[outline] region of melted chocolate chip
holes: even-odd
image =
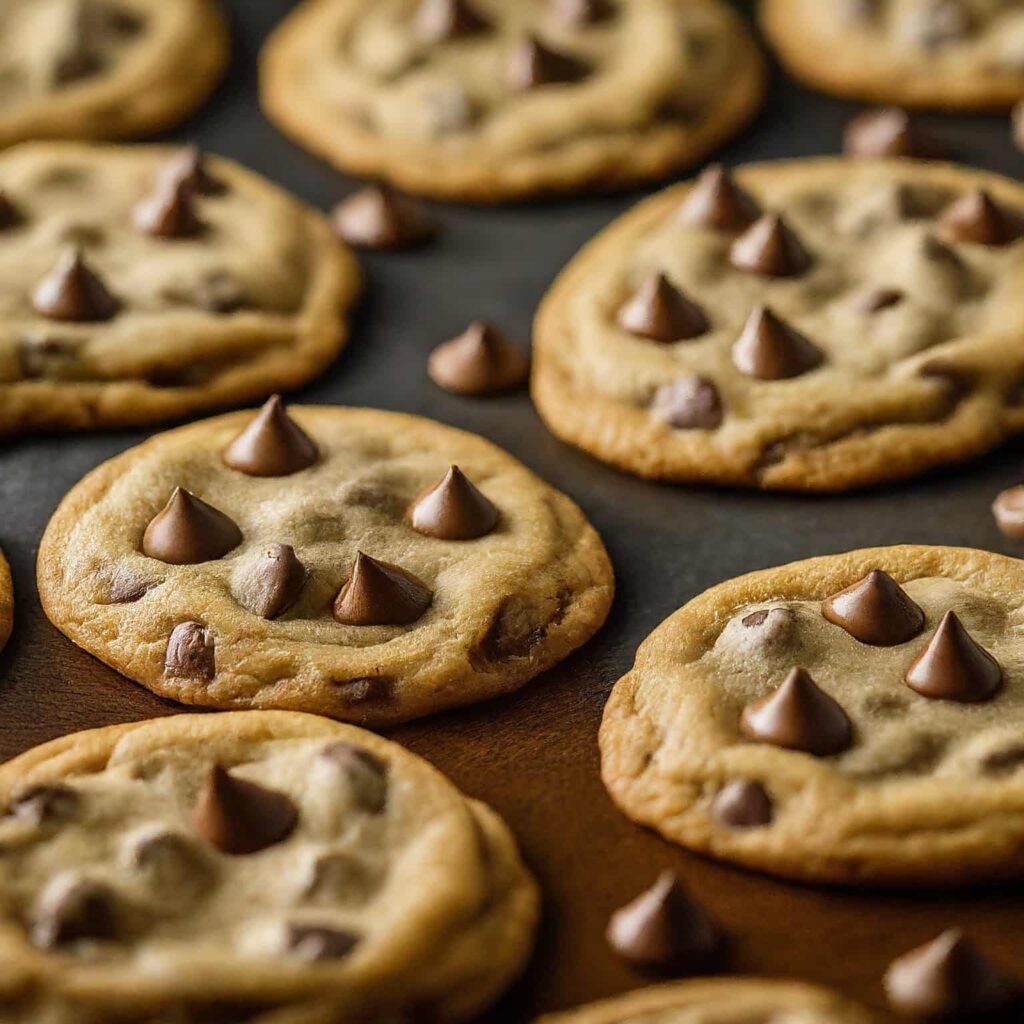
[[[51,273],[39,283],[32,295],[32,304],[35,311],[52,320],[74,322],[101,322],[113,318],[119,310],[119,304],[96,274],[87,264],[81,252],[75,248],[65,253]]]
[[[338,593],[333,610],[334,618],[341,624],[360,626],[407,625],[419,619],[431,604],[433,595],[430,589],[416,577],[397,566],[377,560],[359,551],[351,575]]]
[[[892,107],[863,112],[850,121],[844,134],[844,151],[846,155],[860,157],[900,157],[923,158],[937,156],[937,146],[919,130],[905,111]]]
[[[940,216],[940,225],[945,235],[954,241],[972,243],[989,246],[1003,246],[1015,241],[1021,236],[1024,220],[1016,213],[1008,210],[996,202],[985,189],[976,189],[963,195],[952,203]]]
[[[715,795],[710,808],[711,817],[719,824],[735,829],[759,828],[771,824],[774,814],[773,803],[765,788],[758,782],[741,778],[728,783]]]
[[[992,511],[996,522],[1000,530],[1008,537],[1014,540],[1024,540],[1024,485],[1019,485],[1005,490],[998,495],[992,505]]]
[[[707,332],[710,325],[702,309],[672,284],[664,274],[658,273],[645,280],[633,295],[619,310],[617,320],[619,326],[633,335],[664,343],[691,339]]]
[[[298,812],[294,803],[286,795],[233,775],[220,765],[215,765],[211,769],[195,806],[193,818],[197,832],[213,846],[225,853],[237,855],[252,854],[284,840],[293,832],[298,820]]]
[[[379,186],[371,186],[353,193],[334,208],[331,219],[335,233],[344,241],[354,246],[369,249],[404,249],[423,243],[436,234],[436,225],[427,218],[419,204],[386,188]]]
[[[761,305],[753,310],[732,350],[732,359],[737,368],[747,375],[764,380],[776,380],[796,377],[817,367],[822,361],[822,352],[803,335],[784,322],[765,306]]]
[[[292,923],[288,926],[286,941],[288,951],[301,959],[311,961],[336,960],[347,956],[359,942],[359,936],[351,932],[324,926]]]
[[[264,405],[248,425],[223,452],[223,462],[230,467],[251,476],[264,477],[286,476],[307,468],[315,462],[319,453],[316,444],[288,414],[279,395],[273,395]]]
[[[507,80],[512,90],[523,91],[544,85],[575,82],[585,77],[589,71],[587,65],[573,57],[555,50],[531,35],[524,35],[517,42],[510,53],[507,68]]]
[[[505,392],[521,387],[528,375],[529,363],[527,356],[493,325],[477,320],[460,336],[438,346],[431,354],[427,371],[434,382],[448,391],[466,395],[487,395]]]
[[[320,755],[342,772],[357,804],[372,814],[379,814],[385,809],[387,798],[387,764],[365,749],[344,741],[337,741],[325,747]]]
[[[876,568],[860,581],[825,600],[820,607],[824,618],[846,630],[853,637],[864,644],[886,647],[903,644],[919,634],[924,627],[925,617],[923,612],[890,575]]]
[[[190,621],[178,624],[170,635],[165,653],[164,668],[164,675],[171,678],[198,679],[209,681],[216,676],[215,649],[215,639],[212,630],[198,622]]]
[[[1002,671],[997,661],[972,638],[953,611],[947,611],[929,642],[908,669],[905,679],[908,686],[921,695],[932,699],[965,702],[977,702],[990,699],[1002,686]]]
[[[805,273],[813,262],[796,235],[778,214],[765,214],[735,241],[730,250],[730,262],[736,269],[768,277],[796,277]]]
[[[715,429],[722,423],[724,416],[722,400],[717,387],[712,380],[700,376],[692,376],[679,379],[658,389],[652,401],[652,414],[677,429]]]
[[[148,525],[143,538],[142,549],[145,555],[173,565],[194,564],[219,559],[240,544],[243,538],[238,526],[226,515],[181,487],[176,487],[167,504]]]
[[[747,229],[761,216],[760,208],[754,200],[736,184],[730,173],[722,165],[712,165],[702,173],[682,204],[677,215],[679,221],[688,225],[709,227],[729,232],[738,232]]]
[[[242,583],[239,602],[254,614],[268,620],[276,619],[290,608],[298,599],[308,579],[308,573],[290,545],[275,544],[264,550]]]
[[[184,180],[179,179],[158,188],[156,192],[142,200],[133,210],[133,225],[142,233],[162,238],[175,239],[194,237],[200,232],[202,225],[195,211],[193,199],[194,192]]]
[[[302,890],[304,898],[313,902],[334,905],[341,903],[361,903],[366,901],[379,883],[379,873],[366,862],[348,853],[339,851],[320,855],[312,864],[308,878]]]
[[[420,0],[414,19],[414,27],[417,37],[426,42],[437,43],[481,33],[490,28],[489,24],[474,8],[467,0]]]
[[[499,514],[497,509],[457,466],[452,466],[443,478],[420,495],[408,510],[409,520],[414,529],[423,534],[445,540],[472,540],[490,533],[498,523]]]

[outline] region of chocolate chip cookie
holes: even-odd
[[[602,772],[607,789],[626,814],[692,850],[795,879],[844,884],[953,885],[1024,875],[1024,749],[1019,728],[1024,715],[1024,651],[1019,638],[1024,562],[986,552],[957,548],[902,546],[818,558],[752,574],[715,586],[671,616],[640,647],[634,667],[615,687],[601,728]]]
[[[0,650],[2,650],[10,636],[13,623],[13,585],[10,570],[1,549],[0,551]]]
[[[599,235],[570,263],[546,297],[535,322],[533,395],[542,417],[557,435],[615,466],[649,478],[812,491],[836,491],[912,475],[989,450],[1024,426],[1024,354],[1018,341],[1024,332],[1024,187],[998,176],[935,162],[825,159],[751,165],[732,174],[720,167],[645,201]]]
[[[227,64],[229,44],[226,25],[215,0],[6,0],[0,7],[0,148],[31,139],[105,139],[138,136],[171,127],[194,110],[210,93]]]
[[[583,2],[550,0],[306,0],[285,21],[268,43],[262,58],[262,98],[267,113],[286,131],[345,171],[388,179],[404,189],[450,199],[497,202],[541,193],[622,186],[662,176],[680,166],[700,160],[741,129],[761,104],[764,76],[763,61],[742,19],[717,0],[662,0]]]
[[[76,643],[160,695],[207,707],[304,709],[379,727],[516,689],[584,643],[602,625],[613,595],[612,571],[600,538],[575,505],[501,450],[480,438],[416,417],[372,410],[307,407],[287,413],[274,398],[257,414],[239,412],[162,434],[99,467],[72,490],[49,523],[39,554],[39,587],[47,615]]]
[[[336,1020],[388,1020],[390,1013],[415,1008],[439,1021],[460,1020],[484,1009],[519,971],[531,946],[539,898],[506,827],[489,808],[464,798],[444,777],[418,758],[378,736],[312,716],[271,711],[202,716],[184,715],[74,734],[43,745],[0,767],[0,946],[4,955],[0,1002],[20,1024],[54,1020],[33,1007],[75,1008],[74,1021],[156,1020],[159,1011],[186,1015],[198,1006],[249,1008],[238,1020],[262,1019],[258,1011],[331,999]],[[296,1010],[281,1020],[316,1020]]]
[[[668,984],[639,990],[574,1010],[544,1017],[537,1024],[756,1024],[787,1020],[802,1024],[869,1024],[871,1018],[866,1012],[838,995],[803,983],[743,978],[723,978]]]
[[[1006,108],[1024,96],[1024,10],[1018,0],[761,0],[760,15],[763,29],[787,69],[812,86],[833,94],[876,102],[950,109]]]
[[[358,288],[358,268],[350,251],[334,238],[326,219],[257,175],[221,158],[206,158],[194,149],[102,146],[78,143],[27,143],[0,155],[0,268],[5,284],[0,300],[0,436],[35,429],[78,429],[158,421],[229,403],[247,401],[310,380],[334,359],[347,340],[347,315]]]

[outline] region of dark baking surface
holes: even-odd
[[[501,445],[578,501],[604,536],[617,570],[619,594],[608,624],[590,645],[513,697],[398,729],[394,737],[434,763],[468,793],[487,801],[507,817],[545,891],[545,923],[527,976],[488,1020],[526,1021],[534,1014],[617,993],[646,983],[616,960],[602,940],[607,916],[669,865],[677,869],[733,936],[732,968],[741,973],[814,979],[881,1008],[880,973],[891,958],[954,923],[962,924],[993,954],[1023,973],[1024,894],[1014,890],[960,894],[866,894],[799,887],[721,866],[688,855],[626,821],[611,805],[598,779],[597,728],[610,685],[630,666],[637,644],[670,612],[709,586],[746,571],[855,547],[904,542],[968,545],[1019,554],[994,528],[987,506],[998,489],[1024,480],[1020,442],[974,464],[896,488],[822,499],[653,486],[617,473],[555,440],[542,426],[525,394],[483,402],[448,396],[425,379],[425,360],[431,347],[477,317],[491,317],[525,342],[537,303],[556,272],[583,242],[640,197],[636,194],[491,209],[437,208],[445,232],[432,246],[414,254],[367,256],[368,287],[350,349],[321,380],[292,397],[302,401],[376,406],[418,413],[480,433]],[[182,711],[120,677],[72,645],[44,619],[34,588],[34,557],[44,525],[64,493],[95,465],[146,438],[148,431],[21,439],[0,450],[0,540],[14,568],[17,602],[14,639],[0,659],[0,759],[70,731]],[[255,59],[261,38],[292,5],[284,0],[231,0],[237,52],[232,77],[203,112],[173,135],[235,157],[325,210],[346,192],[348,181],[286,141],[257,111]],[[768,106],[755,128],[723,154],[727,162],[837,152],[842,126],[856,107],[808,93],[776,74]],[[1011,149],[1005,117],[922,118],[965,162],[1019,176],[1024,158]]]

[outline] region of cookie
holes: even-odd
[[[1001,0],[760,0],[761,26],[786,69],[809,85],[835,95],[875,102],[956,110],[965,109],[1006,108],[1024,96],[1024,12],[1018,3]]]
[[[287,133],[346,172],[386,179],[406,190],[449,199],[489,202],[584,189],[620,187],[664,176],[676,168],[699,161],[740,130],[760,106],[764,85],[763,61],[743,20],[719,0],[568,3],[558,0],[306,0],[275,30],[262,55],[261,93],[265,111]]]
[[[671,616],[640,647],[634,667],[614,688],[601,729],[602,774],[609,793],[626,814],[689,849],[785,877],[826,883],[954,886],[1024,875],[1024,828],[1015,812],[1024,804],[1024,753],[1019,720],[1024,718],[1024,651],[1018,635],[1024,562],[985,552],[960,548],[900,546],[818,558],[755,573],[715,586]]]
[[[13,585],[10,570],[1,549],[0,551],[0,651],[4,647],[10,636],[13,624]]]
[[[249,401],[310,380],[335,358],[347,340],[347,316],[358,289],[358,268],[350,251],[334,238],[326,219],[257,175],[221,158],[205,158],[193,149],[100,146],[80,143],[29,143],[0,154],[0,266],[6,286],[0,299],[0,436],[36,429],[81,429],[145,423],[182,416],[228,403]]]
[[[785,1019],[802,1024],[870,1024],[871,1019],[866,1012],[838,995],[804,983],[731,977],[718,979],[666,984],[639,990],[574,1010],[542,1017],[538,1024],[682,1024],[751,1024]]]
[[[720,167],[644,201],[589,243],[561,274],[541,306],[535,325],[532,391],[541,416],[556,435],[620,469],[655,479],[812,491],[837,491],[916,474],[987,451],[1024,426],[1024,355],[1018,342],[1024,328],[1022,219],[1024,188],[1004,178],[960,167],[910,161],[824,159],[751,165],[732,175]]]
[[[417,417],[371,410],[306,406],[287,414],[275,398],[258,414],[234,413],[165,433],[100,466],[69,493],[49,524],[39,553],[39,588],[47,614],[74,642],[161,696],[206,707],[303,709],[379,727],[514,690],[585,643],[602,624],[613,596],[612,571],[601,540],[576,506],[502,451],[480,438]]]
[[[173,126],[197,108],[214,88],[228,62],[229,39],[226,25],[215,0],[5,0],[0,11],[0,148],[32,139],[114,139],[150,134]]]

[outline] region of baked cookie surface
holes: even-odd
[[[1006,108],[1024,96],[1024,10],[1018,0],[761,0],[760,16],[763,29],[786,68],[812,86],[837,95],[897,105],[954,109]]]
[[[742,978],[723,978],[668,984],[642,989],[571,1011],[542,1017],[538,1024],[763,1024],[784,1020],[799,1024],[869,1024],[870,1018],[867,1013],[836,994],[802,983]]]
[[[162,696],[209,707],[305,710],[374,725],[396,722],[514,690],[585,642],[602,625],[613,595],[612,569],[599,537],[575,505],[501,450],[480,438],[416,417],[372,410],[300,407],[289,418],[273,400],[259,415],[236,413],[162,434],[97,468],[68,494],[46,531],[37,566],[46,614],[77,644]]]
[[[78,429],[158,421],[233,402],[252,400],[311,379],[334,359],[347,340],[347,314],[359,286],[358,268],[350,251],[333,237],[326,219],[257,175],[229,161],[161,147],[118,147],[71,143],[28,143],[0,155],[0,268],[5,284],[0,301],[0,436],[35,429]]]
[[[534,329],[533,397],[552,432],[614,466],[655,479],[831,492],[911,475],[985,451],[1024,426],[1021,401],[1024,255],[1018,219],[1024,211],[1024,188],[1005,178],[947,165],[900,161],[811,160],[747,166],[731,176],[717,168],[641,203],[583,248],[556,281],[540,308]]]
[[[308,0],[291,14],[267,44],[262,60],[262,97],[265,110],[287,132],[346,171],[388,179],[403,188],[444,198],[491,201],[590,187],[615,187],[660,177],[678,166],[698,161],[738,131],[753,115],[763,98],[764,62],[743,20],[717,0],[613,0],[568,3],[558,0]]]
[[[980,880],[1019,877],[1024,869],[1024,749],[1019,736],[1024,710],[1024,650],[1020,643],[1022,562],[970,549],[906,546],[863,550],[799,562],[725,582],[694,599],[663,623],[640,647],[633,669],[616,684],[601,730],[602,776],[614,800],[628,816],[690,849],[789,878],[846,884],[963,885]]]
[[[19,1024],[66,1020],[151,1021],[162,1011],[179,1011],[173,1020],[272,1020],[319,1021],[310,1004],[330,1000],[335,1020],[389,1020],[392,1012],[428,1007],[436,1020],[457,1020],[483,1009],[513,979],[529,952],[538,913],[538,895],[506,827],[489,808],[467,799],[425,762],[375,735],[312,716],[275,711],[202,716],[185,715],[74,734],[36,748],[0,768],[0,886],[4,908],[0,918],[0,1007]]]
[[[0,8],[0,147],[27,140],[48,138],[109,139],[149,134],[174,125],[197,107],[212,90],[228,61],[228,32],[215,0],[6,0]]]
[[[0,551],[0,651],[4,647],[10,636],[13,623],[13,585],[10,570],[1,549]]]

